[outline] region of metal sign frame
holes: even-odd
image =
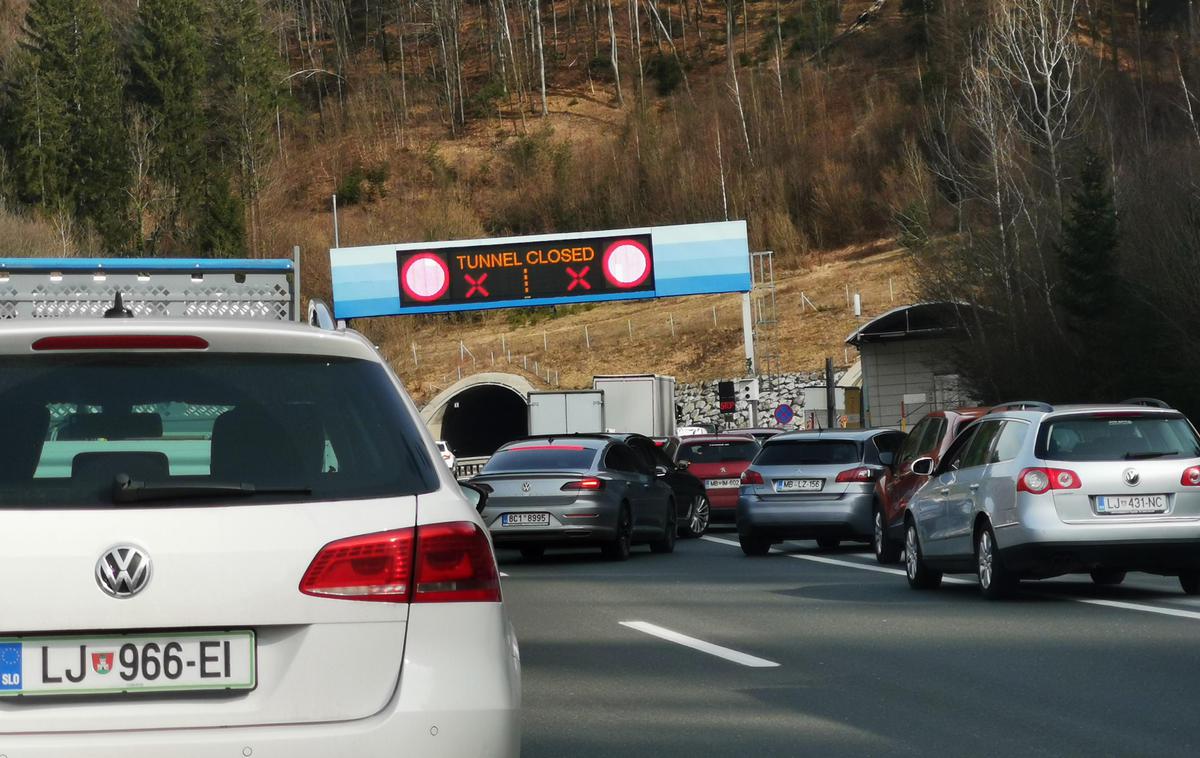
[[[0,258],[0,319],[75,318],[100,317],[111,307],[118,292],[137,318],[200,318],[293,321],[299,318],[298,248],[294,259],[148,259],[124,258]]]
[[[482,310],[695,295],[750,292],[752,284],[746,222],[736,221],[432,243],[404,243],[330,249],[334,317],[341,319],[380,316]],[[637,275],[622,281],[621,272],[609,264],[610,254],[635,258],[638,247],[646,257],[645,270],[634,267]],[[551,287],[536,287],[536,279],[547,272],[558,277],[561,295],[550,295]],[[511,281],[496,290],[507,294],[493,297],[487,283],[515,277],[524,285],[516,289]],[[587,288],[571,286],[586,277],[579,272],[588,265]],[[489,266],[477,265],[485,255]],[[552,269],[540,268],[548,261]]]

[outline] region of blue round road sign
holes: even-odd
[[[789,404],[783,403],[778,406],[774,412],[774,418],[779,424],[784,425],[791,423],[795,416],[794,410]]]

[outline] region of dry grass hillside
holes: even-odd
[[[431,316],[366,320],[356,325],[376,339],[419,403],[425,401],[461,377],[480,371],[497,370],[525,375],[540,387],[553,386],[555,379],[562,388],[589,387],[593,374],[662,372],[686,382],[744,375],[740,295],[721,295],[568,308],[490,313],[464,323]],[[828,355],[841,367],[857,357],[842,341],[861,321],[911,299],[907,255],[882,242],[874,245],[858,246],[819,256],[810,266],[776,271],[778,314],[777,343],[780,356],[776,371],[819,371]],[[862,294],[864,319],[856,319],[846,301],[846,289]]]

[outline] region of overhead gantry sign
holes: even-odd
[[[433,243],[383,245],[331,249],[334,310],[337,318],[444,312],[750,291],[751,280],[745,222],[740,221],[596,232]]]

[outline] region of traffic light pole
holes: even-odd
[[[745,354],[747,373],[751,378],[757,377],[758,373],[754,358],[754,331],[751,294],[748,292],[743,294],[742,302],[743,330]],[[750,420],[748,424],[752,427],[758,427],[758,401],[757,399],[749,401]]]

